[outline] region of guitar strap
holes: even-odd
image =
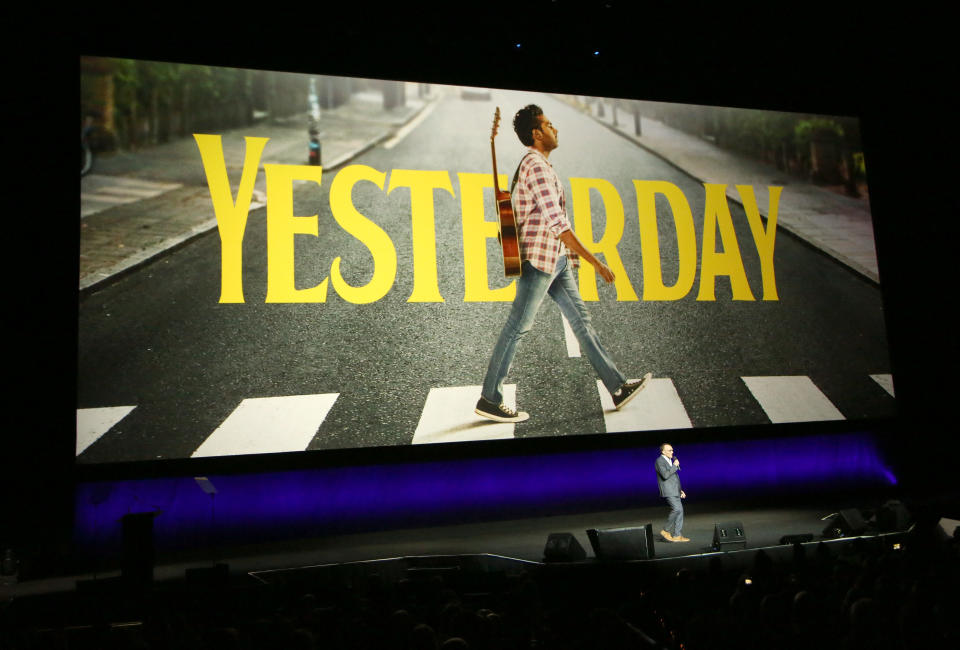
[[[513,179],[510,188],[510,192],[512,196],[515,186],[518,180],[519,174],[519,168],[527,156],[532,155],[532,152],[527,152],[518,164],[517,168],[513,177]]]

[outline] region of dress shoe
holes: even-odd
[[[679,535],[672,538],[672,541],[677,542],[689,542],[690,540],[691,539],[681,536],[683,535]]]
[[[677,540],[670,534],[665,531],[666,530],[662,530],[661,529],[660,534],[665,540],[669,542],[673,542]]]

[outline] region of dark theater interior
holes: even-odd
[[[10,152],[29,151],[13,174],[7,324],[12,345],[0,517],[0,649],[594,649],[901,649],[960,646],[960,492],[956,464],[958,329],[952,310],[959,214],[954,36],[940,16],[885,16],[876,8],[811,5],[758,13],[745,7],[647,7],[637,3],[536,0],[512,3],[229,8],[155,8],[140,16],[92,8],[62,44],[54,33],[30,39],[42,52],[9,83]],[[79,228],[76,190],[62,185],[78,96],[85,116],[93,75],[111,79],[110,102],[191,71],[196,96],[218,69],[234,69],[252,100],[249,123],[270,135],[253,198],[278,195],[280,168],[297,163],[289,201],[290,295],[306,295],[314,239],[340,249],[319,251],[324,304],[275,299],[282,199],[252,205],[237,267],[245,296],[227,305],[227,244],[215,225],[93,286],[76,283],[95,227],[186,193],[183,151],[215,197],[214,172],[199,137],[139,136],[117,107],[113,144],[94,146],[93,171],[82,179]],[[555,163],[573,226],[621,277],[607,287],[581,258],[579,285],[599,333],[627,373],[654,372],[634,403],[617,411],[597,375],[569,346],[554,302],[546,300],[507,377],[531,421],[495,424],[458,412],[457,399],[474,400],[512,297],[471,298],[471,224],[494,264],[501,258],[488,146],[495,141],[499,177],[509,179],[522,156],[510,121],[529,95],[559,127]],[[143,161],[167,165],[163,197],[86,213],[91,183],[147,178]],[[386,134],[326,165],[320,187],[306,187],[308,145],[320,143],[330,160],[350,144],[337,123],[365,133],[384,115],[397,116]],[[840,219],[823,205],[868,215],[863,236],[875,251],[870,269],[843,253],[846,236],[802,230]],[[295,411],[293,396],[311,399],[303,442],[282,442],[277,411],[257,410],[272,399]],[[710,171],[705,151],[780,174],[780,222],[772,189],[751,199],[761,173]],[[684,480],[682,532],[669,533],[660,462]],[[243,183],[223,126],[230,204],[179,202],[224,222]],[[431,244],[425,248],[415,183],[429,176]],[[801,123],[762,161],[754,150],[791,115]],[[833,178],[810,128],[843,143]],[[215,447],[239,429],[275,446]],[[593,233],[620,227],[619,253],[590,236],[592,200]],[[375,269],[363,295],[353,263],[372,259]],[[663,255],[662,296],[655,296],[650,252]],[[651,195],[653,249],[642,196],[647,186],[680,199]],[[486,188],[485,207],[471,213],[469,187]],[[114,417],[84,440],[86,417]],[[283,96],[298,102],[281,124],[274,117]],[[366,299],[387,266],[397,279]],[[679,132],[672,149],[658,148],[657,133]],[[691,245],[684,249],[683,209],[689,201]],[[690,268],[690,294],[662,298],[681,284]],[[376,112],[345,116],[373,96]],[[800,416],[805,398],[828,415]],[[504,113],[499,134],[490,135],[495,106]],[[488,290],[505,279],[488,263]],[[158,341],[183,343],[183,351],[161,352]],[[233,401],[202,406],[213,392]],[[400,202],[402,220],[385,217]]]

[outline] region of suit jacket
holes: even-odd
[[[655,466],[660,494],[663,497],[680,496],[682,488],[678,473],[678,468],[675,466],[662,455],[660,455],[655,462]]]

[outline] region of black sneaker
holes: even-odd
[[[514,411],[507,407],[502,403],[497,405],[481,397],[478,402],[475,411],[476,414],[498,422],[522,422],[529,419],[529,414],[522,411]]]
[[[617,391],[612,394],[613,402],[616,410],[619,410],[635,397],[640,392],[645,388],[652,377],[652,373],[647,373],[641,380],[625,382]]]

